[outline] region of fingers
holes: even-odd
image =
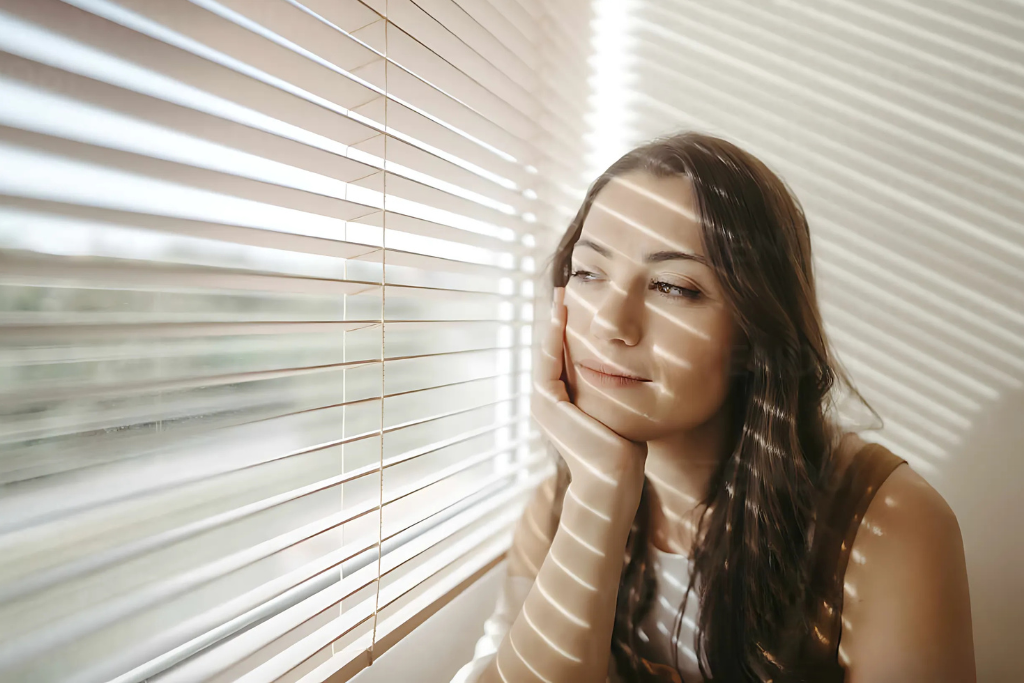
[[[531,414],[540,421],[540,416],[549,411],[556,405],[561,402],[569,402],[569,397],[565,387],[565,383],[561,381],[541,381],[535,380],[531,400]]]
[[[642,462],[646,456],[646,445],[635,444],[625,439],[569,402],[565,401],[544,406],[542,401],[533,411],[533,415],[546,437],[565,459],[574,475],[583,474],[589,478],[611,483],[615,482],[617,472],[637,458]]]
[[[566,460],[574,476],[580,475],[610,483],[617,481],[617,474],[629,467],[642,467],[646,456],[646,445],[630,442],[596,419],[579,409],[570,399],[563,371],[570,363],[565,337],[567,310],[564,304],[565,288],[555,288],[553,295],[551,318],[535,356],[534,373],[534,391],[531,400],[531,414],[543,433]]]
[[[604,448],[620,446],[629,442],[570,402],[563,381],[555,382],[537,382],[531,401],[531,415],[546,435],[566,457],[576,455],[568,444],[574,444],[585,452]]]
[[[540,382],[550,382],[560,380],[562,374],[564,335],[567,313],[564,304],[564,288],[555,288],[554,293],[550,323],[541,344],[539,357],[535,375],[536,380]]]
[[[570,400],[565,384],[562,380],[564,336],[567,314],[564,304],[564,288],[554,288],[551,315],[547,328],[536,352],[533,371],[534,395],[531,401],[531,412],[535,418],[548,411],[557,403]]]

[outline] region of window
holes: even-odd
[[[551,470],[528,419],[529,359],[536,271],[579,200],[587,87],[588,3],[529,0],[66,0],[11,0],[0,7],[0,558],[0,679],[72,681],[344,681],[501,559],[526,492]]]

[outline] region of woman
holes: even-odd
[[[965,560],[957,520],[943,499],[899,457],[836,426],[834,397],[843,376],[831,359],[816,301],[808,222],[783,182],[756,158],[724,140],[690,133],[660,139],[627,153],[594,182],[553,258],[553,318],[535,365],[534,417],[560,457],[558,474],[538,489],[516,529],[504,591],[473,659],[455,680],[559,683],[601,681],[848,681],[853,683],[975,681],[973,642]]]

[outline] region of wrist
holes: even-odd
[[[617,499],[624,498],[628,499],[630,495],[635,495],[638,500],[645,480],[645,457],[624,459],[610,468],[607,464],[599,470],[583,467],[572,468],[571,481],[580,492],[604,498],[610,496]]]
[[[580,508],[587,513],[587,516],[628,528],[632,525],[642,495],[644,479],[644,470],[621,472],[610,481],[587,475],[573,477],[566,492],[563,508],[567,505]]]

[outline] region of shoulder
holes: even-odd
[[[974,681],[973,643],[965,558],[958,520],[943,496],[906,464],[898,466],[882,483],[866,511],[855,536],[845,577],[840,661],[850,669],[850,682],[899,680]]]
[[[950,554],[963,554],[962,538],[956,515],[942,496],[922,477],[907,464],[896,467],[881,485],[864,514],[854,541],[848,573],[864,582],[883,582],[887,576],[880,567],[911,563],[917,565],[928,565],[948,558]]]

